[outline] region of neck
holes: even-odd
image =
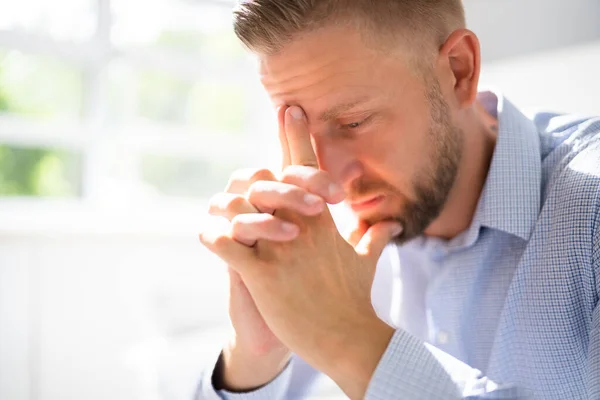
[[[495,147],[497,135],[497,121],[477,101],[472,108],[466,111],[468,123],[462,127],[464,134],[464,144],[462,157],[459,165],[455,182],[442,211],[438,217],[425,231],[425,236],[438,237],[444,239],[451,239],[468,229],[472,222],[488,173]]]

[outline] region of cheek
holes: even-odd
[[[373,133],[356,142],[356,151],[365,169],[365,175],[384,181],[401,191],[407,194],[411,193],[415,176],[423,166],[423,151],[422,146],[415,138],[416,134],[398,130],[386,130]]]

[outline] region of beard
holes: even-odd
[[[462,133],[459,128],[452,124],[449,107],[443,97],[438,81],[434,79],[428,79],[426,97],[430,106],[430,118],[431,122],[428,134],[432,148],[428,162],[430,167],[415,176],[412,180],[414,200],[405,199],[403,210],[395,215],[376,218],[369,218],[365,220],[370,225],[383,220],[395,220],[401,223],[403,227],[402,233],[394,239],[394,243],[401,244],[423,234],[426,229],[440,214],[447,200],[455,181],[463,150]],[[396,188],[384,182],[358,180],[353,184],[352,193],[359,195],[378,192],[392,193],[392,197],[403,198]]]

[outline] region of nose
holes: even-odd
[[[348,194],[353,182],[361,177],[363,173],[363,168],[361,163],[356,156],[355,151],[341,141],[334,140],[325,137],[317,138],[313,138],[313,145],[320,169],[327,171],[333,180],[337,183],[343,186]]]

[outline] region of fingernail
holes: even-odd
[[[329,189],[328,189],[330,197],[336,197],[339,195],[343,194],[343,189],[340,185],[333,183],[329,185]]]
[[[304,115],[304,113],[301,108],[296,106],[292,106],[291,108],[290,106],[290,113],[294,119],[299,120],[303,119]]]
[[[322,201],[320,197],[312,194],[306,194],[304,197],[304,201],[307,205],[311,206],[322,203]]]
[[[283,231],[289,233],[296,233],[298,229],[298,227],[294,224],[286,222],[282,222],[281,226]]]
[[[400,225],[395,225],[392,230],[392,236],[394,237],[399,236],[402,232],[403,231],[403,227]]]

